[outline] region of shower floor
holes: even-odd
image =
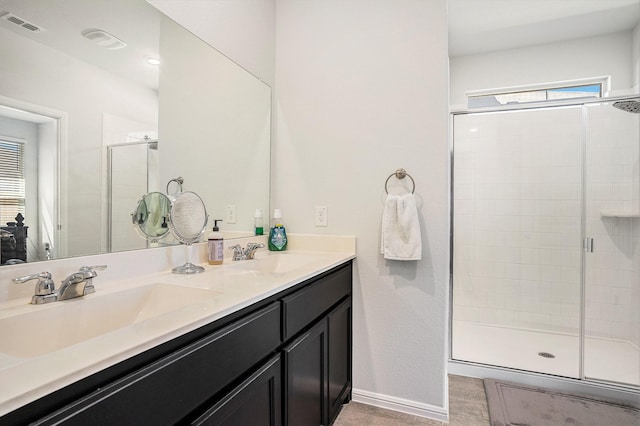
[[[575,378],[579,378],[579,338],[575,335],[493,326],[454,320],[453,325],[452,359],[518,369]],[[629,342],[587,337],[585,343],[585,378],[640,386],[640,350]],[[540,352],[552,354],[553,358],[539,356]]]

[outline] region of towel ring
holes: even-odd
[[[166,191],[167,195],[177,195],[177,194],[182,192],[182,186],[184,182],[184,180],[180,175],[179,177],[169,180],[166,187]],[[170,194],[169,190],[171,183],[176,183],[178,187],[178,191],[174,194]]]
[[[397,169],[395,173],[393,173],[386,179],[385,184],[385,191],[388,195],[388,190],[387,186],[389,181],[391,177],[395,176],[398,179],[403,179],[408,176],[411,180],[413,188],[412,187],[411,193],[412,195],[415,191],[415,182],[411,175],[407,173],[405,169],[401,168]]]

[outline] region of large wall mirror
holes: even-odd
[[[0,0],[0,123],[0,154],[3,164],[13,164],[8,172],[0,167],[0,171],[0,227],[15,220],[14,205],[22,206],[27,233],[26,260],[33,261],[145,248],[150,244],[135,231],[130,217],[141,197],[147,192],[165,192],[168,181],[179,176],[184,178],[184,189],[201,195],[211,219],[223,219],[222,228],[228,237],[250,235],[255,209],[269,210],[271,91],[270,87],[157,10],[145,0]]]

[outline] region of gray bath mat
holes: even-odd
[[[484,383],[487,396],[491,426],[557,426],[561,425],[584,426],[635,426],[640,425],[640,409],[619,404],[584,395],[573,395],[548,389],[486,379]]]

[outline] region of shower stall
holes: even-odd
[[[451,361],[562,377],[624,389],[633,393],[640,391],[640,113],[640,99],[629,98],[592,99],[552,106],[540,104],[509,106],[498,109],[469,110],[452,113],[452,224]]]
[[[159,167],[158,140],[147,140],[107,146],[107,190],[108,200],[107,231],[107,252],[111,252],[147,248],[150,243],[136,233],[132,224],[132,214],[135,209],[140,198],[147,193],[160,190],[159,179]]]

